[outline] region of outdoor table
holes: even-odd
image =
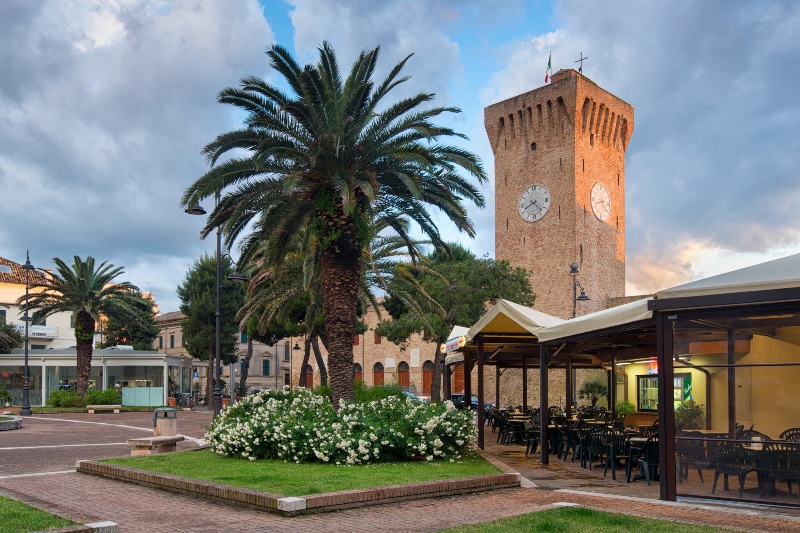
[[[706,437],[712,438],[719,437],[724,437],[728,436],[728,431],[723,431],[704,429],[696,430],[686,430],[695,433],[699,433]]]

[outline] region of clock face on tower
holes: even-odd
[[[543,184],[532,184],[521,194],[518,205],[518,210],[521,217],[528,222],[535,222],[543,218],[549,209],[551,197],[550,192]]]
[[[592,209],[596,217],[601,221],[605,222],[610,217],[611,203],[610,195],[607,189],[603,184],[598,182],[591,188],[590,199]]]

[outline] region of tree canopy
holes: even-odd
[[[140,294],[136,294],[132,296],[141,298],[141,302],[132,308],[133,314],[130,318],[122,320],[117,317],[108,317],[103,320],[103,342],[98,346],[102,348],[112,347],[118,345],[130,345],[136,350],[152,350],[154,340],[158,337],[159,331],[155,321],[156,313],[154,309],[152,299]]]
[[[430,255],[430,270],[418,272],[417,277],[420,286],[425,295],[437,303],[437,307],[427,307],[420,310],[412,308],[393,295],[391,284],[384,306],[391,318],[380,322],[376,330],[378,334],[397,344],[405,343],[413,333],[420,333],[426,341],[433,342],[436,347],[433,387],[433,399],[440,399],[441,367],[443,356],[438,350],[439,343],[445,342],[454,325],[471,326],[488,310],[487,306],[495,303],[500,299],[507,299],[526,306],[532,306],[535,299],[528,278],[528,273],[524,268],[513,267],[506,261],[497,261],[487,257],[479,258],[462,246],[455,244],[451,248],[452,254],[435,251]],[[418,301],[425,301],[421,296]]]
[[[21,347],[24,342],[24,338],[13,325],[6,322],[4,317],[0,317],[0,353],[8,353],[13,349]]]
[[[397,64],[383,81],[373,81],[380,49],[363,50],[344,79],[332,47],[326,42],[320,47],[318,63],[300,66],[286,48],[276,45],[267,50],[270,66],[284,79],[288,93],[253,76],[242,79],[240,87],[224,89],[218,96],[219,102],[236,106],[247,114],[243,129],[221,134],[203,149],[212,168],[187,189],[181,201],[185,208],[225,190],[203,231],[204,237],[220,227],[230,248],[243,233],[240,265],[246,265],[259,251],[268,265],[282,265],[294,251],[299,235],[301,255],[319,259],[333,401],[353,398],[353,342],[357,320],[358,288],[361,281],[364,253],[372,236],[368,228],[375,220],[382,219],[390,230],[408,242],[407,221],[411,220],[437,246],[445,246],[428,208],[435,207],[460,230],[473,237],[475,231],[467,216],[464,199],[482,208],[485,200],[472,181],[484,182],[487,178],[478,158],[470,152],[441,141],[463,135],[432,122],[441,115],[461,112],[456,108],[425,107],[435,95],[421,93],[389,103],[386,95],[409,78],[400,75],[409,57]]]
[[[85,396],[88,388],[96,327],[102,317],[122,321],[133,320],[143,305],[152,308],[152,302],[144,303],[136,286],[128,282],[115,282],[116,278],[124,273],[123,268],[114,266],[106,262],[96,265],[93,257],[89,256],[84,260],[75,255],[71,266],[58,258],[53,259],[57,269],[52,273],[48,273],[42,280],[31,284],[31,289],[42,289],[32,291],[29,300],[29,307],[35,310],[32,319],[37,320],[62,312],[74,313],[77,360],[77,394]],[[18,305],[24,304],[25,296],[18,298]]]

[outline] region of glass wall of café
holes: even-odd
[[[721,310],[692,314],[680,314],[674,322],[672,338],[673,352],[672,362],[675,378],[689,376],[689,391],[675,389],[675,447],[677,468],[676,495],[763,502],[800,507],[798,480],[800,475],[800,308],[785,306],[744,310]]]

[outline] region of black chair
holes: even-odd
[[[702,433],[696,432],[688,432],[680,434],[676,440],[676,468],[678,475],[678,479],[681,484],[684,479],[688,479],[688,472],[691,467],[696,468],[700,481],[704,483],[703,474],[702,469],[711,467],[712,463],[708,459]]]
[[[730,476],[736,476],[739,480],[739,497],[742,497],[747,475],[752,472],[757,472],[757,466],[753,454],[746,450],[740,442],[722,441],[715,452],[714,464],[715,474],[712,490],[712,494],[714,494],[717,486],[719,476],[722,475],[724,479],[724,490],[728,492],[729,488],[728,480]]]
[[[559,456],[563,461],[567,460],[570,450],[573,452],[573,463],[579,447],[580,446],[578,434],[578,428],[582,427],[580,421],[574,427],[568,423],[564,423],[562,426],[561,443],[560,442],[561,447],[559,451]]]
[[[658,426],[641,426],[639,429],[639,436],[646,438],[653,437],[658,437]]]
[[[497,443],[504,443],[505,436],[506,430],[507,432],[508,420],[506,414],[502,412],[498,412],[494,419],[495,423],[495,427],[499,430],[498,431]]]
[[[589,431],[586,437],[586,448],[584,454],[584,461],[581,465],[585,467],[587,461],[591,471],[595,460],[596,459],[604,461],[608,453],[608,448],[604,440],[604,434],[608,429],[601,427],[592,427]]]
[[[604,471],[604,478],[610,465],[612,472],[612,479],[616,481],[616,466],[620,459],[626,458],[627,437],[624,432],[613,430],[608,430],[602,434],[604,441],[608,449]]]
[[[538,446],[540,434],[540,427],[536,425],[529,421],[526,421],[524,425],[525,429],[525,436],[526,450],[525,454],[526,456],[530,454],[535,453]]]
[[[657,437],[649,437],[641,447],[637,447],[638,456],[629,459],[630,463],[627,467],[627,482],[631,481],[631,474],[634,464],[638,467],[641,473],[640,476],[635,477],[633,480],[645,478],[649,487],[651,485],[651,481],[657,479],[659,466],[659,447]]]
[[[768,443],[763,453],[766,460],[766,478],[773,483],[779,481],[787,483],[788,494],[792,496],[792,482],[798,483],[800,487],[800,444]],[[767,486],[763,487],[765,497],[769,498],[770,495]],[[800,488],[798,491],[798,498],[800,498]]]
[[[800,442],[800,428],[791,428],[782,432],[779,437],[779,440],[783,440],[796,442]]]

